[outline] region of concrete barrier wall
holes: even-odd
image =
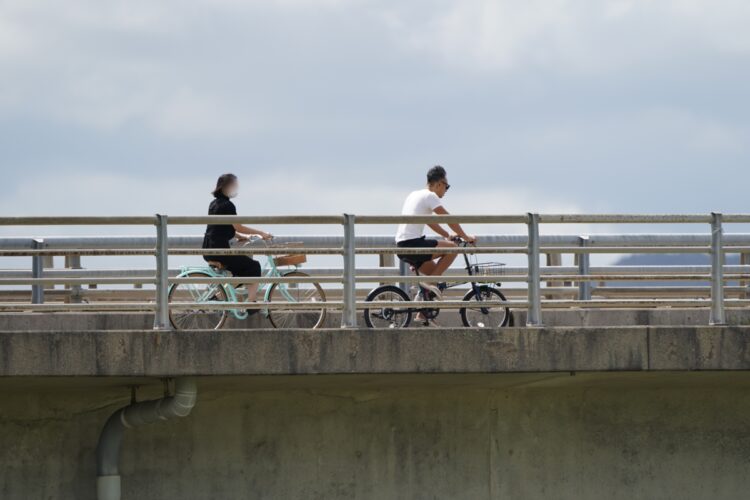
[[[746,372],[724,373],[682,373],[431,375],[233,377],[200,379],[198,404],[190,417],[126,432],[122,460],[123,500],[190,499],[546,499],[595,500],[745,498],[750,487],[750,397],[750,378]],[[112,411],[129,401],[128,383],[146,383],[139,393],[140,398],[160,397],[159,381],[105,378],[42,379],[0,378],[0,499],[94,499],[94,450],[99,430]]]
[[[546,310],[542,313],[545,326],[594,327],[629,326],[705,326],[709,324],[709,311],[705,309],[670,309],[618,309],[604,310],[588,309]],[[153,314],[141,313],[86,313],[0,313],[0,331],[21,330],[71,331],[82,330],[128,330],[149,329],[153,327]],[[272,328],[270,322],[260,314],[245,320],[237,320],[230,315],[224,328],[237,329]],[[726,313],[728,325],[750,326],[750,309],[727,309]],[[445,310],[440,313],[438,324],[443,327],[462,327],[457,310]],[[335,311],[329,311],[325,324],[328,328],[336,328],[340,326],[340,315]],[[525,325],[526,313],[522,309],[513,312],[516,327]],[[360,326],[365,326],[363,318],[359,316]]]
[[[632,327],[460,329],[325,329],[308,331],[275,329],[177,332],[145,330],[125,331],[13,331],[0,333],[0,377],[57,376],[142,376],[153,377],[241,375],[451,373],[513,373],[536,372],[712,370],[750,370],[750,327],[687,327]]]

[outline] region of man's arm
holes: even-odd
[[[446,231],[438,224],[428,224],[428,228],[429,227],[436,233],[446,239],[450,237],[450,234]]]
[[[463,229],[460,224],[448,224],[451,230],[452,230],[460,237],[464,240],[470,243],[474,243],[477,239],[472,235],[468,235]],[[436,224],[429,224],[430,228],[432,229],[442,236],[446,238],[450,236],[440,225]],[[439,215],[449,215],[448,211],[442,206],[439,206],[434,209],[435,213]]]

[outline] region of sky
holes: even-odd
[[[0,212],[4,215],[79,215],[204,214],[216,176],[229,171],[240,176],[241,192],[236,204],[242,214],[398,213],[405,194],[423,184],[425,171],[436,163],[446,167],[452,187],[444,204],[453,213],[596,212],[654,213],[747,212],[750,150],[750,1],[737,0],[262,0],[103,1],[98,0],[0,0]]]

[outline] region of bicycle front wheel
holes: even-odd
[[[170,288],[168,299],[170,304],[189,303],[206,303],[206,307],[199,307],[187,309],[169,307],[169,313],[170,321],[174,329],[181,330],[219,329],[225,324],[227,316],[227,310],[210,308],[211,302],[227,302],[227,296],[223,287],[218,283],[207,284],[179,283],[174,285]],[[212,277],[208,273],[197,271],[192,271],[179,276],[186,278],[203,278]]]
[[[324,323],[326,315],[326,309],[322,307],[310,309],[295,309],[291,308],[269,309],[268,317],[272,325],[276,328],[298,328],[313,329],[321,327]],[[273,302],[306,303],[324,303],[326,299],[322,287],[317,283],[274,283],[271,287],[268,294],[268,301]],[[310,277],[304,272],[292,271],[282,275],[286,277]]]
[[[460,316],[465,327],[492,328],[507,326],[511,318],[511,314],[510,310],[507,306],[507,301],[504,295],[500,291],[493,287],[487,286],[481,286],[477,289],[473,289],[464,296],[463,300],[472,303],[471,306],[460,309]]]

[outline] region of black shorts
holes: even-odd
[[[438,246],[438,241],[434,239],[428,239],[424,236],[421,237],[397,242],[397,247],[408,248],[434,248]],[[433,254],[397,254],[399,259],[414,266],[418,270],[424,263],[433,259]]]

